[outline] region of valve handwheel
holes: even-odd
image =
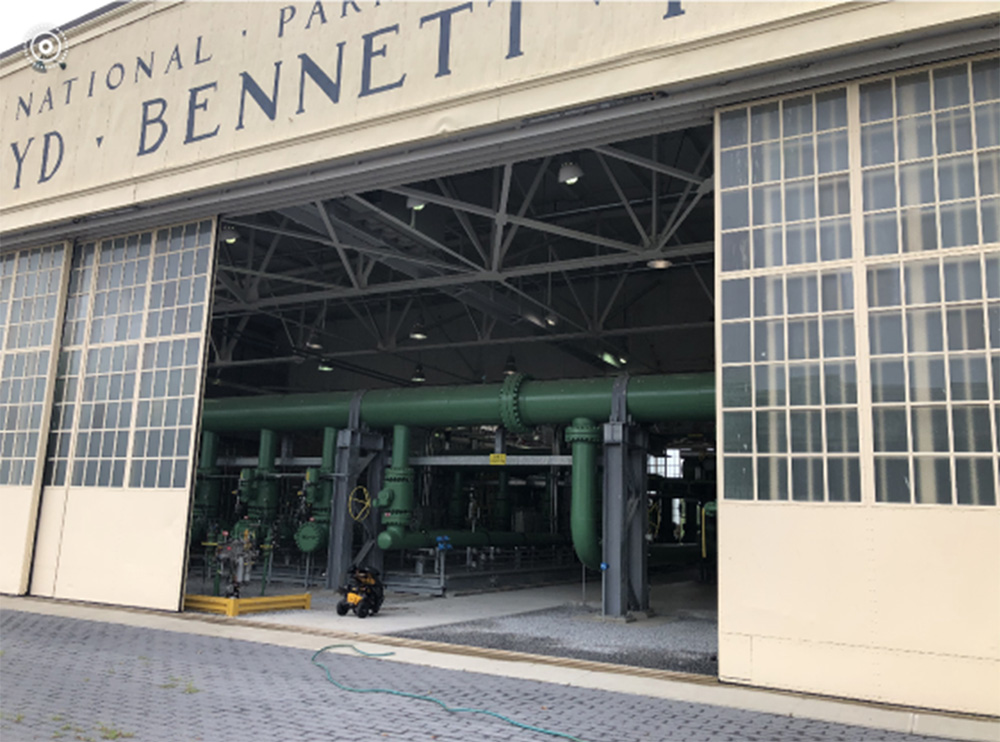
[[[349,512],[353,520],[358,521],[363,521],[369,514],[371,510],[371,497],[366,487],[359,485],[352,490],[349,497]]]

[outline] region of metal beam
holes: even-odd
[[[637,165],[663,174],[700,185],[704,179],[694,174],[663,164],[642,156],[633,154],[610,146],[597,146],[591,148],[594,152]]]

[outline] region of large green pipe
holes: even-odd
[[[572,539],[577,556],[586,567],[596,570],[600,567],[602,556],[596,519],[597,503],[596,491],[597,475],[597,445],[602,439],[601,430],[589,418],[577,417],[565,433],[566,441],[572,445],[572,488],[570,513]]]
[[[477,385],[471,386],[410,388],[367,391],[361,401],[360,420],[375,428],[389,428],[395,425],[440,426],[507,424],[501,412],[501,392],[511,387],[502,385]],[[203,428],[221,433],[256,430],[262,427],[280,431],[317,429],[348,424],[353,392],[329,392],[312,394],[275,395],[204,400]],[[610,417],[614,378],[553,381],[534,381],[523,379],[512,395],[515,414],[523,425],[568,424],[577,416],[602,421]],[[637,423],[711,418],[715,413],[714,375],[710,374],[679,374],[630,377],[628,386],[627,411]]]
[[[447,543],[456,548],[493,546],[551,545],[565,542],[565,537],[546,533],[527,533],[481,530],[476,531],[439,529],[427,531],[406,531],[394,536],[390,548],[399,549],[431,548],[439,546],[439,539],[447,539]],[[380,535],[380,546],[382,540]]]
[[[409,465],[410,431],[409,426],[397,424],[393,426],[392,464],[385,474],[385,486],[378,494],[377,503],[382,512],[382,522],[386,529],[377,538],[378,546],[384,550],[403,548],[400,544],[407,533],[413,514],[413,469]]]

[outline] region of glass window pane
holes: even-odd
[[[748,127],[747,120],[747,112],[745,108],[733,111],[725,112],[720,115],[720,133],[721,147],[726,148],[746,144]]]
[[[728,188],[747,185],[748,169],[747,153],[745,148],[723,151],[720,155],[720,180],[722,188]]]
[[[902,248],[904,252],[915,252],[938,249],[936,210],[934,206],[905,209],[901,212],[900,217]]]
[[[860,474],[860,466],[857,458],[829,458],[827,462],[828,486],[828,497],[830,502],[860,502],[861,497]]]
[[[994,147],[1000,144],[1000,103],[995,102],[975,106],[975,118],[977,138],[977,144],[978,148]]]
[[[907,320],[907,334],[909,352],[933,352],[943,350],[943,330],[941,314],[939,308],[908,310],[906,314]]]
[[[782,230],[780,226],[754,230],[753,237],[754,267],[758,268],[779,266],[784,264],[783,253]]]
[[[931,157],[933,153],[933,141],[931,116],[927,115],[897,121],[897,134],[899,141],[899,160],[904,161]]]
[[[847,126],[846,89],[840,89],[816,94],[816,130],[824,130]]]
[[[954,436],[954,447],[956,452],[987,452],[992,450],[992,444],[990,412],[988,406],[956,406],[952,411],[952,416]]]
[[[948,350],[976,350],[985,348],[985,324],[983,320],[983,313],[980,307],[954,308],[947,311]]]
[[[966,66],[962,64],[954,67],[933,70],[934,82],[934,108],[939,109],[969,104],[969,86]]]
[[[752,178],[754,183],[759,183],[779,180],[781,176],[781,142],[770,142],[760,145],[756,145],[751,148],[751,160]]]
[[[784,284],[782,276],[765,276],[754,278],[754,316],[758,317],[782,314],[784,310],[784,302],[783,297]]]
[[[790,265],[794,264],[811,263],[816,261],[816,235],[815,226],[811,223],[787,225],[786,231],[786,262]]]
[[[914,492],[916,502],[922,504],[951,504],[951,472],[949,459],[920,457],[914,459]]]
[[[780,361],[785,359],[785,320],[777,320],[765,320],[754,323],[754,361]]]
[[[908,206],[933,203],[935,199],[933,162],[922,162],[900,165],[899,175],[901,198],[901,205]]]
[[[836,453],[853,452],[858,452],[858,434],[857,413],[856,409],[827,409],[826,414],[827,444],[827,451]]]
[[[958,301],[973,300],[982,298],[982,293],[980,261],[979,256],[968,258],[946,260],[943,264],[944,274],[945,295],[946,301]]]
[[[938,163],[938,172],[940,195],[940,200],[945,201],[963,198],[971,198],[975,196],[975,175],[973,159],[970,155],[941,159]]]
[[[893,114],[892,87],[892,80],[884,80],[876,82],[860,85],[861,122],[869,122],[891,118]]]
[[[959,109],[935,114],[936,149],[938,155],[944,155],[956,152],[963,152],[972,149],[971,115],[968,109]]]
[[[790,405],[817,405],[821,404],[820,391],[820,370],[818,364],[793,364],[788,366]]]
[[[737,232],[725,233],[721,236],[722,271],[744,270],[750,268],[750,255],[749,234],[746,230]]]
[[[872,398],[874,402],[904,402],[906,388],[903,361],[899,360],[873,360],[871,365],[872,383]]]
[[[724,367],[722,371],[722,383],[723,403],[724,407],[749,407],[751,403],[751,366],[738,366],[736,367]]]
[[[820,222],[820,247],[821,259],[825,261],[850,258],[852,254],[851,245],[851,231],[849,219],[841,218],[839,219],[827,220]]]
[[[782,104],[783,114],[783,135],[787,137],[811,132],[813,128],[813,117],[812,96],[808,95],[799,98],[784,100]]]
[[[996,504],[996,476],[993,469],[993,462],[991,458],[984,457],[978,458],[955,458],[956,491],[958,504],[970,505],[991,506]]]
[[[820,178],[818,182],[819,204],[819,210],[820,216],[832,216],[846,214],[850,212],[850,190],[847,174]]]
[[[788,314],[814,313],[818,311],[818,299],[817,280],[815,274],[799,274],[788,276],[786,283],[788,310]]]
[[[885,164],[895,160],[895,146],[892,121],[862,126],[861,132],[862,165],[867,166]]]
[[[915,74],[897,77],[896,82],[896,94],[897,116],[905,116],[930,111],[930,86],[927,72]]]
[[[775,224],[782,221],[781,194],[781,186],[778,184],[757,187],[753,188],[753,225]]]
[[[721,200],[722,228],[726,230],[748,226],[749,221],[748,192],[746,188],[722,192]]]
[[[920,261],[907,263],[905,267],[905,283],[906,303],[911,304],[938,303],[941,299],[941,290],[940,267],[937,261],[932,261]]]
[[[869,306],[880,307],[901,305],[900,272],[898,264],[882,267],[869,268],[867,275]]]
[[[869,329],[870,339],[870,350],[873,355],[903,353],[902,332],[902,318],[900,312],[880,312],[871,314]]]
[[[724,461],[725,485],[724,495],[725,499],[753,500],[753,473],[752,464],[753,460],[750,456],[742,457],[727,456]]]
[[[788,325],[789,359],[819,358],[819,322],[814,318],[800,320],[790,319]]]
[[[833,362],[825,364],[824,369],[826,396],[826,404],[857,404],[857,391],[856,369],[853,362]]]
[[[878,407],[873,409],[874,445],[874,450],[878,452],[906,451],[908,447],[906,415],[906,410],[902,407]]]
[[[848,142],[846,130],[840,130],[817,135],[816,143],[818,172],[822,174],[845,170],[849,167],[848,152]]]
[[[851,271],[846,270],[823,273],[821,277],[823,298],[822,305],[824,311],[848,310],[853,308],[853,277]]]
[[[785,411],[765,411],[756,413],[757,452],[787,453],[787,441],[785,421]]]
[[[822,423],[822,413],[817,410],[809,410],[797,411],[793,410],[790,414],[791,438],[791,451],[796,452],[822,452],[823,448]]]
[[[980,101],[1000,99],[1000,64],[995,56],[972,63],[972,72],[974,99]]]
[[[909,362],[909,381],[910,401],[917,402],[945,401],[946,397],[946,387],[943,357],[920,357],[912,358]]]
[[[756,142],[780,138],[779,104],[775,102],[752,107],[750,112],[752,141]]]
[[[865,211],[875,210],[895,207],[897,202],[896,195],[895,170],[891,167],[864,171],[862,177],[863,199],[863,207]],[[931,163],[918,163],[914,166],[910,165],[901,167],[901,181],[905,180],[902,174],[903,168],[910,168],[925,169],[930,179],[930,196],[928,200],[933,201],[933,168]]]
[[[750,284],[749,279],[722,281],[722,310],[724,319],[745,318],[750,316]]]
[[[866,255],[885,255],[898,253],[899,249],[897,226],[897,216],[895,210],[891,212],[865,215],[864,220]]]
[[[949,450],[947,409],[941,405],[940,407],[916,407],[912,409],[912,428],[913,450],[919,452],[945,452]]]
[[[811,135],[785,141],[783,145],[784,157],[784,177],[788,179],[812,175],[814,171],[814,160],[813,141]]]
[[[980,194],[984,196],[1000,193],[1000,150],[991,152],[982,152],[978,153],[979,163],[979,184]]]
[[[823,501],[825,488],[823,478],[823,460],[815,458],[792,458],[792,499],[799,501]]]
[[[948,362],[951,380],[951,396],[952,400],[985,399],[990,399],[990,387],[986,372],[986,356],[952,356]]]
[[[746,321],[737,323],[727,323],[722,326],[723,340],[723,362],[728,363],[750,362],[750,325]]]
[[[783,365],[762,365],[755,368],[756,393],[755,398],[757,407],[782,406],[786,405],[786,392],[785,369]]]
[[[907,503],[911,502],[910,479],[908,461],[904,458],[897,458],[875,457],[876,502]]]
[[[797,221],[805,219],[812,219],[815,215],[815,187],[812,179],[789,182],[785,184],[785,221]],[[815,236],[812,240],[815,244]]]
[[[995,243],[1000,242],[1000,198],[982,198],[980,207],[982,223],[983,239],[983,243]]]
[[[825,357],[830,358],[853,356],[855,352],[854,337],[854,327],[853,316],[839,316],[824,319],[823,324],[823,352]]]
[[[783,457],[758,457],[758,500],[788,500],[787,491],[788,487],[787,476],[787,460]]]
[[[752,453],[753,449],[752,432],[752,416],[750,412],[726,412],[723,417],[724,429],[724,452],[729,453]]]

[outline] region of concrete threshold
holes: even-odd
[[[334,643],[350,643],[367,652],[394,651],[386,660],[453,670],[459,670],[693,703],[706,704],[790,717],[859,726],[895,732],[978,742],[1000,742],[1000,719],[880,704],[729,684],[712,677],[593,661],[545,656],[512,651],[480,648],[355,632],[261,622],[191,612],[175,613],[47,599],[1,595],[0,609],[270,644],[313,651]],[[347,648],[329,651],[352,653]]]

